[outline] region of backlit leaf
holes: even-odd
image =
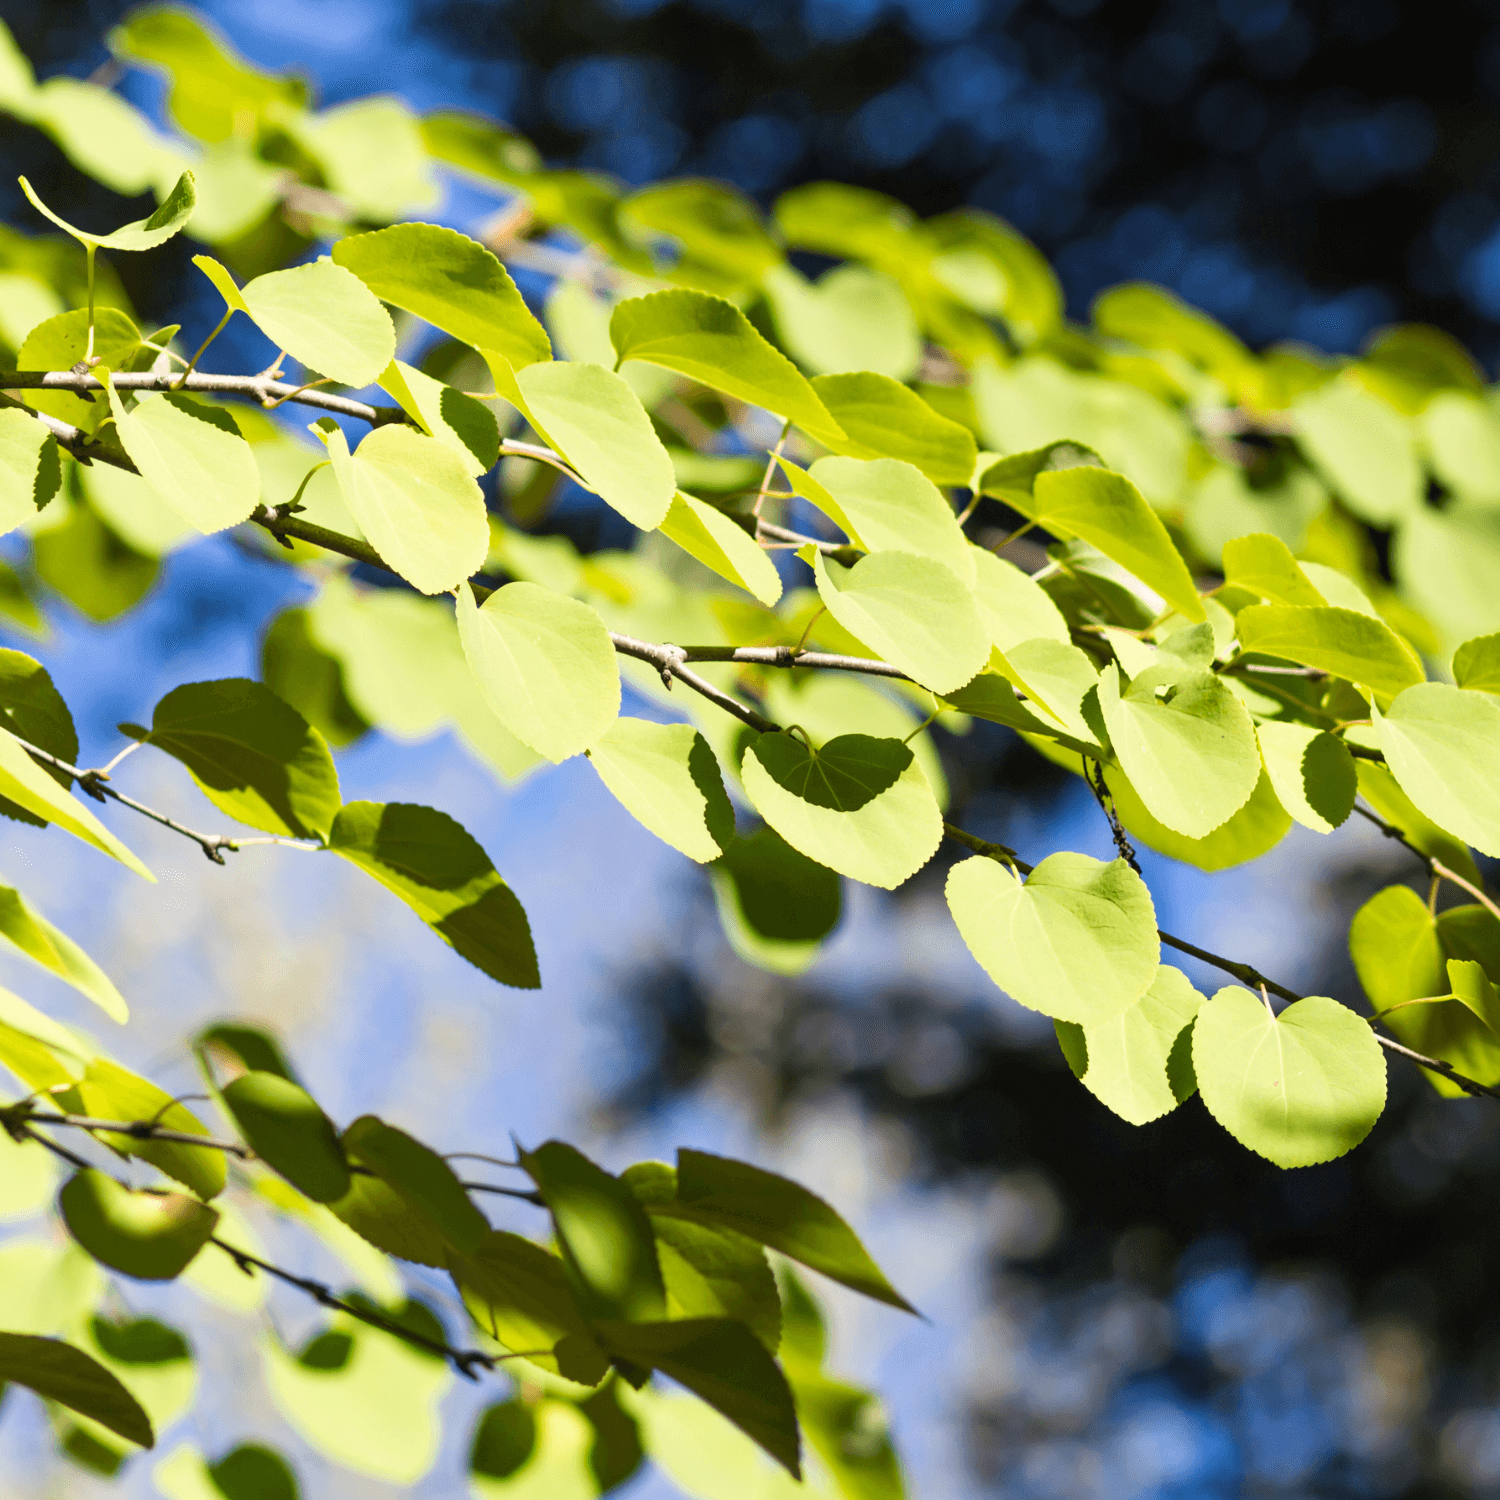
[[[153,214],[144,219],[131,222],[112,232],[101,235],[78,229],[61,218],[41,202],[24,176],[19,179],[23,192],[34,207],[53,223],[83,244],[116,251],[145,251],[156,247],[175,236],[191,217],[196,204],[195,180],[192,172],[183,172],[170,192]]]
[[[868,555],[849,567],[815,552],[812,558],[820,598],[836,621],[870,649],[932,691],[943,694],[961,687],[986,667],[991,645],[971,592],[947,565],[911,552],[886,551]]]
[[[250,449],[230,413],[179,393],[144,394],[129,413],[111,382],[108,399],[121,443],[147,483],[177,514],[207,535],[245,521],[261,499],[261,476]]]
[[[1372,709],[1377,738],[1389,768],[1402,790],[1422,813],[1478,850],[1493,857],[1500,854],[1500,705],[1492,695],[1468,691],[1440,683],[1420,683],[1401,692],[1384,715]]]
[[[340,239],[333,248],[333,261],[353,272],[379,299],[415,314],[448,334],[483,351],[492,351],[516,368],[552,357],[548,336],[526,306],[505,268],[489,249],[453,229],[420,223],[405,223]]]
[[[1166,827],[1189,838],[1202,838],[1227,821],[1250,798],[1261,775],[1261,761],[1253,723],[1245,707],[1216,675],[1206,672],[1189,674],[1167,686],[1164,697],[1157,697],[1162,675],[1171,668],[1154,668],[1134,679],[1122,693],[1119,670],[1113,663],[1101,674],[1098,697],[1113,751],[1147,809]]]
[[[1125,1013],[1109,1021],[1085,1027],[1059,1020],[1055,1025],[1065,1054],[1076,1075],[1101,1102],[1130,1123],[1140,1126],[1173,1110],[1196,1090],[1188,1033],[1203,999],[1179,969],[1163,963],[1145,994]]]
[[[674,498],[660,529],[668,537],[714,572],[745,589],[766,605],[774,605],[782,595],[782,580],[768,554],[732,519],[716,508],[679,491]]]
[[[1260,723],[1256,731],[1266,771],[1279,800],[1298,823],[1325,834],[1344,824],[1352,811],[1357,791],[1357,775],[1353,759],[1341,739],[1311,726],[1285,722]]]
[[[747,749],[740,769],[745,791],[758,812],[795,850],[841,873],[883,889],[894,889],[922,867],[936,850],[942,835],[942,817],[927,781],[911,752],[898,741],[875,740],[869,743],[879,748],[877,764],[860,767],[859,744],[843,769],[855,768],[852,793],[843,800],[857,805],[841,807],[823,777],[814,777],[805,748],[789,735],[765,735]],[[823,801],[808,800],[797,788],[817,790]],[[845,747],[837,740],[830,742],[837,761]],[[841,739],[866,742],[866,736],[848,736]],[[850,791],[849,777],[843,777],[844,791]]]
[[[1281,537],[1259,533],[1240,537],[1225,543],[1223,549],[1223,568],[1227,582],[1243,588],[1273,603],[1301,607],[1318,607],[1329,603],[1313,584]]]
[[[336,1131],[314,1100],[297,1083],[273,1073],[251,1069],[223,1085],[220,1096],[243,1136],[258,1156],[315,1202],[328,1203],[343,1197],[349,1191],[350,1175]]]
[[[448,446],[408,427],[390,424],[368,433],[351,456],[343,431],[335,427],[326,434],[328,451],[344,503],[382,559],[422,593],[434,594],[449,592],[482,567],[488,550],[489,533],[483,496],[464,461]]]
[[[1022,642],[1042,638],[1070,645],[1071,639],[1066,621],[1048,594],[1017,566],[985,549],[973,547],[971,551],[976,571],[973,593],[993,645],[1006,654]]]
[[[205,795],[231,817],[274,834],[326,840],[341,804],[337,772],[325,741],[301,716],[262,684],[241,677],[210,682],[182,684],[156,703],[148,742],[183,762]]]
[[[457,592],[457,619],[465,656],[484,701],[517,738],[556,764],[589,748],[603,737],[620,711],[620,675],[611,639],[597,613],[589,606],[529,583],[515,582],[494,591],[480,608],[466,586]]]
[[[589,1319],[621,1318],[638,1322],[660,1317],[665,1309],[665,1295],[652,1232],[644,1207],[625,1184],[567,1144],[553,1140],[532,1151],[519,1151],[518,1159],[535,1182],[552,1216],[564,1257],[572,1273],[580,1308]]]
[[[779,341],[803,367],[817,375],[866,371],[899,381],[913,376],[921,360],[922,344],[911,304],[894,278],[878,270],[851,262],[826,271],[816,282],[810,282],[792,265],[773,266],[763,274],[762,286],[775,319]]]
[[[696,290],[674,289],[620,302],[611,317],[610,336],[619,360],[636,359],[663,366],[791,421],[815,438],[840,439],[842,432],[802,373],[756,331],[743,312],[726,300]]]
[[[539,988],[540,982],[529,923],[518,899],[497,872],[484,851],[460,824],[439,811],[413,804],[346,803],[334,821],[328,847],[364,870],[402,899],[460,955],[500,983],[520,988]]]
[[[1346,607],[1272,606],[1246,606],[1235,618],[1241,650],[1299,662],[1369,688],[1386,699],[1423,680],[1423,668],[1413,649],[1382,621]]]
[[[1292,408],[1299,442],[1317,469],[1357,516],[1375,526],[1386,527],[1422,506],[1422,477],[1409,424],[1393,409],[1348,380],[1335,380],[1297,399]]]
[[[813,388],[846,436],[829,444],[834,452],[858,459],[892,458],[911,464],[940,486],[968,485],[978,456],[976,442],[969,429],[935,411],[921,396],[888,375],[865,371],[854,373],[821,375],[812,379]]]
[[[499,433],[494,412],[481,401],[399,360],[393,360],[380,377],[380,383],[425,432],[453,449],[476,478],[494,466],[499,456]]]
[[[1455,681],[1460,688],[1500,694],[1500,633],[1468,640],[1458,647],[1453,656],[1452,665]]]
[[[1314,1165],[1341,1156],[1364,1140],[1385,1106],[1386,1094],[1385,1056],[1367,1022],[1327,996],[1301,999],[1274,1016],[1260,998],[1234,985],[1221,990],[1200,1009],[1193,1029],[1193,1061],[1201,1096],[1210,1113],[1240,1142],[1283,1168]]]
[[[734,837],[734,812],[723,787],[719,766],[705,738],[689,725],[663,725],[622,715],[589,751],[591,765],[612,793],[638,821],[672,847],[702,863],[718,859]]]
[[[1019,1003],[1057,1019],[1092,1027],[1129,1011],[1156,979],[1160,950],[1152,899],[1143,879],[1120,858],[1106,864],[1083,854],[1063,852],[1045,858],[1023,883],[1016,873],[992,858],[977,856],[958,863],[948,875],[947,900],[956,924],[971,952],[996,984]]]
[[[354,1121],[343,1133],[342,1144],[351,1156],[371,1170],[411,1206],[438,1227],[455,1248],[462,1252],[473,1251],[491,1230],[489,1224],[470,1199],[453,1170],[441,1156],[405,1132],[369,1114]]]
[[[39,421],[21,409],[0,407],[0,534],[10,531],[32,519],[56,492],[60,484],[60,466],[56,440]]]
[[[649,531],[662,524],[676,492],[676,475],[669,456],[638,397],[621,376],[598,365],[572,361],[532,363],[515,371],[515,380],[524,401],[523,412],[601,497],[634,525]]]
[[[196,1135],[210,1134],[200,1119],[156,1085],[102,1056],[90,1060],[78,1086],[84,1113],[98,1118],[124,1122],[151,1120],[170,1129]],[[148,1139],[101,1131],[98,1137],[119,1154],[146,1160],[205,1200],[216,1196],[225,1187],[226,1173],[223,1153],[216,1149]]]
[[[63,979],[96,1003],[111,1019],[124,1024],[128,1019],[128,1006],[112,982],[84,950],[32,908],[20,891],[0,884],[0,937],[43,968]]]
[[[806,968],[840,919],[842,884],[839,874],[792,848],[773,828],[764,825],[748,838],[735,837],[712,869],[716,901],[730,946],[746,961],[776,973],[795,974]]]

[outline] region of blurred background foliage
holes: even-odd
[[[997,1005],[944,961],[939,869],[890,897],[861,892],[826,960],[795,980],[752,971],[725,953],[706,881],[657,860],[628,892],[627,908],[672,918],[657,940],[614,948],[568,1091],[591,1104],[601,1137],[655,1141],[726,1114],[876,1176],[893,1207],[894,1275],[926,1256],[966,1282],[943,1307],[965,1311],[906,1362],[855,1341],[850,1359],[888,1391],[917,1494],[1025,1497],[1406,1496],[1500,1493],[1500,1118],[1486,1101],[1441,1102],[1414,1073],[1392,1073],[1393,1102],[1370,1143],[1343,1162],[1284,1175],[1235,1146],[1194,1100],[1158,1124],[1132,1130],[1071,1082],[1046,1022]],[[1478,2],[1420,8],[1383,0],[1227,0],[1147,6],[1091,0],[359,0],[215,0],[205,10],[254,62],[315,78],[324,104],[389,90],[421,109],[457,105],[509,120],[553,163],[607,172],[633,185],[688,172],[725,178],[764,202],[799,182],[833,177],[893,194],[927,216],[971,203],[1003,215],[1049,254],[1076,318],[1119,279],[1154,279],[1216,316],[1253,345],[1291,338],[1350,353],[1384,323],[1426,320],[1463,339],[1492,373],[1500,344],[1500,18]],[[1329,851],[1297,834],[1252,875],[1184,876],[1147,864],[1172,911],[1190,914],[1212,894],[1220,942],[1300,988],[1360,1001],[1339,936],[1359,903],[1405,868],[1373,831]],[[938,736],[957,823],[1019,845],[1103,845],[1084,791],[1000,728],[977,723],[966,737]],[[174,560],[131,638],[164,677],[179,678],[280,601],[234,599],[231,566]],[[4,0],[3,15],[41,75],[116,77],[103,37],[128,7],[108,0]],[[0,213],[24,223],[13,175],[23,171],[64,215],[92,224],[131,216],[37,131],[0,122]],[[118,270],[143,317],[200,320],[184,243]],[[118,681],[92,681],[95,726],[138,707]],[[365,1085],[389,1082],[391,1036],[361,1050]],[[121,86],[143,109],[161,111],[161,85],[136,71]],[[557,513],[550,523],[589,545],[588,526]],[[448,1034],[449,1064],[460,1070],[469,1050]]]

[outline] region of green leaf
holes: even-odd
[[[1201,1096],[1210,1113],[1241,1143],[1283,1168],[1309,1166],[1339,1157],[1363,1141],[1384,1108],[1387,1091],[1384,1054],[1367,1022],[1331,998],[1316,996],[1301,999],[1274,1016],[1258,996],[1233,985],[1219,991],[1199,1012],[1193,1028],[1193,1061]]]
[[[971,549],[976,571],[973,593],[993,645],[1006,654],[1023,642],[1043,638],[1069,646],[1071,641],[1068,625],[1056,605],[1044,590],[1019,568],[985,549],[975,547]]]
[[[620,716],[588,753],[593,770],[632,816],[662,840],[701,864],[717,860],[734,838],[734,813],[723,785],[719,766],[705,738],[688,724],[665,725]]]
[[[1204,608],[1190,573],[1161,520],[1129,479],[1105,469],[1083,465],[1040,472],[1036,475],[1029,507],[1012,502],[1022,512],[1062,539],[1075,536],[1091,544],[1150,587],[1192,623],[1205,619]]]
[[[781,1338],[781,1305],[774,1277],[762,1246],[737,1231],[674,1216],[671,1210],[676,1201],[676,1171],[661,1163],[648,1162],[628,1168],[621,1178],[648,1208],[665,1289],[667,1313],[673,1318],[729,1318],[746,1324],[772,1355],[776,1353]]]
[[[1276,604],[1299,607],[1319,607],[1329,603],[1312,583],[1282,539],[1264,532],[1236,538],[1224,544],[1222,560],[1226,581]]]
[[[563,1260],[531,1241],[504,1231],[492,1231],[467,1255],[448,1255],[448,1267],[476,1324],[510,1351],[526,1354],[530,1362],[586,1385],[597,1385],[609,1369],[608,1360],[593,1339],[576,1301]]]
[[[1101,674],[1098,697],[1114,754],[1151,815],[1170,830],[1191,838],[1202,838],[1223,824],[1249,800],[1261,775],[1260,753],[1252,720],[1241,702],[1215,674],[1205,672],[1188,674],[1166,686],[1165,697],[1157,698],[1163,677],[1173,672],[1171,666],[1153,668],[1134,679],[1122,695],[1119,668],[1112,663]]]
[[[307,1092],[288,1079],[267,1071],[249,1070],[224,1085],[220,1096],[242,1134],[257,1156],[315,1202],[326,1203],[342,1198],[349,1190],[351,1178],[337,1134],[331,1122]]]
[[[483,699],[512,734],[556,764],[591,747],[604,736],[620,711],[620,678],[614,648],[602,621],[590,606],[529,583],[515,582],[498,589],[478,608],[469,589],[461,587],[457,596],[457,621],[464,652]]]
[[[530,1458],[536,1445],[537,1423],[530,1403],[517,1396],[488,1408],[482,1415],[475,1431],[470,1450],[469,1465],[471,1473],[497,1479],[508,1479]]]
[[[1356,516],[1372,525],[1385,528],[1422,507],[1423,483],[1409,422],[1383,402],[1346,380],[1333,380],[1293,402],[1292,413],[1299,443],[1313,464]]]
[[[676,479],[671,460],[637,395],[621,376],[599,365],[580,362],[534,363],[515,371],[515,381],[523,400],[522,413],[577,470],[590,488],[633,524],[648,532],[661,524],[676,494]]]
[[[660,526],[662,533],[714,572],[745,589],[764,604],[771,607],[781,598],[783,585],[780,576],[766,551],[732,519],[716,508],[679,491]]]
[[[437,1268],[444,1268],[451,1249],[441,1232],[426,1215],[413,1209],[405,1199],[379,1177],[354,1174],[348,1193],[328,1205],[332,1213],[365,1241],[390,1255]]]
[[[1180,355],[1193,365],[1221,378],[1233,393],[1254,368],[1254,358],[1239,340],[1210,318],[1190,308],[1161,288],[1137,282],[1111,288],[1096,299],[1092,311],[1096,327],[1105,335],[1130,341],[1147,350],[1166,350]]]
[[[1065,852],[1048,856],[1023,883],[1013,870],[983,855],[964,860],[951,869],[946,886],[949,909],[970,951],[996,984],[1020,1004],[1058,1019],[1088,1026],[1104,1023],[1132,1008],[1156,978],[1160,949],[1151,894],[1140,876],[1120,858],[1106,864],[1085,855]]]
[[[929,861],[942,838],[941,813],[924,774],[909,750],[898,741],[872,740],[866,736],[842,736],[823,748],[825,756],[831,747],[842,788],[838,793],[813,779],[810,753],[789,735],[763,735],[748,746],[740,770],[746,794],[759,813],[794,849],[840,873],[887,890],[896,888]],[[799,788],[811,790],[816,784],[823,801],[808,800]]]
[[[795,974],[807,968],[841,917],[842,884],[838,873],[794,850],[774,829],[764,825],[748,838],[734,838],[712,870],[715,896],[727,938],[737,954],[746,961],[776,973]]]
[[[730,1230],[772,1249],[872,1299],[911,1313],[916,1310],[892,1287],[848,1224],[828,1203],[798,1183],[745,1162],[681,1147],[677,1152],[676,1204],[656,1204],[657,1215],[677,1214],[696,1222]]]
[[[767,268],[761,283],[773,315],[780,342],[803,367],[817,375],[867,371],[899,382],[914,375],[921,360],[922,342],[911,305],[896,279],[878,270],[851,262],[825,272],[816,282],[809,282],[795,267],[785,264]]]
[[[188,171],[182,173],[171,191],[152,215],[145,219],[131,222],[108,234],[98,235],[78,229],[60,217],[42,203],[24,176],[18,179],[23,191],[34,207],[53,223],[84,245],[119,251],[145,251],[159,246],[177,234],[190,219],[197,202],[194,175]]]
[[[345,205],[350,216],[365,220],[386,221],[433,207],[439,199],[416,116],[400,98],[378,96],[352,100],[314,114],[283,112],[280,117],[284,128],[319,164],[328,187]]]
[[[697,1319],[657,1323],[607,1321],[596,1326],[600,1338],[615,1356],[636,1365],[659,1371],[687,1388],[745,1432],[795,1477],[801,1478],[800,1440],[792,1394],[776,1361],[743,1323],[722,1319]]]
[[[1453,674],[1459,688],[1500,694],[1500,633],[1467,640],[1455,650],[1452,661]]]
[[[180,1192],[161,1195],[133,1192],[101,1172],[86,1168],[76,1173],[63,1188],[59,1198],[59,1209],[72,1237],[97,1260],[115,1270],[146,1281],[176,1279],[207,1242],[219,1222],[219,1212]]]
[[[193,1043],[194,1051],[200,1053],[205,1047],[227,1053],[240,1068],[267,1073],[297,1083],[297,1078],[280,1044],[272,1034],[258,1027],[234,1023],[219,1022],[206,1028],[198,1034]]]
[[[53,823],[113,857],[147,879],[154,881],[154,877],[141,861],[80,802],[59,786],[25,751],[15,736],[0,728],[0,796],[7,798],[44,821]]]
[[[1277,799],[1270,780],[1263,770],[1250,797],[1228,820],[1203,838],[1193,839],[1169,830],[1152,816],[1124,772],[1117,766],[1104,766],[1105,780],[1123,825],[1132,836],[1161,853],[1208,871],[1226,869],[1258,857],[1279,843],[1291,827],[1292,818]]]
[[[376,381],[391,363],[395,353],[395,333],[389,315],[359,277],[327,258],[292,268],[265,273],[236,290],[228,272],[208,256],[196,256],[193,262],[212,280],[231,310],[245,311],[272,343],[311,370],[357,390]]]
[[[1376,735],[1388,766],[1405,795],[1433,822],[1492,858],[1500,854],[1500,705],[1488,694],[1470,692],[1441,683],[1420,683],[1401,692],[1384,715],[1372,708]]]
[[[974,585],[976,568],[973,549],[966,539],[950,505],[928,478],[912,465],[888,457],[868,460],[844,457],[826,457],[817,461],[809,472],[813,480],[830,494],[837,504],[836,522],[855,528],[851,540],[871,552],[894,551],[918,554],[945,564],[968,588]]]
[[[123,540],[89,505],[71,502],[58,518],[62,523],[34,534],[33,555],[38,577],[95,623],[110,620],[133,607],[150,589],[160,570],[156,559],[142,555]],[[107,411],[107,404],[100,402],[100,409]]]
[[[1235,619],[1242,652],[1270,655],[1314,667],[1368,688],[1388,699],[1424,679],[1423,668],[1414,651],[1384,622],[1348,608],[1301,606],[1255,606],[1241,609]]]
[[[146,558],[162,558],[193,541],[201,534],[198,528],[183,517],[142,476],[106,463],[96,463],[85,469],[81,467],[75,472],[86,503],[128,547]]]
[[[178,514],[206,535],[243,522],[261,500],[261,478],[250,449],[230,413],[181,394],[143,395],[129,413],[102,366],[98,373],[108,386],[108,397],[120,442],[146,482]]]
[[[389,424],[367,434],[351,456],[343,431],[335,427],[326,433],[328,452],[344,503],[383,560],[423,594],[447,593],[483,567],[488,548],[489,532],[483,496],[463,460],[447,445],[403,425]]]
[[[30,330],[17,355],[18,370],[69,370],[85,357],[88,338],[88,313],[82,308],[47,319]],[[93,353],[101,361],[95,372],[102,368],[114,371],[133,370],[154,360],[155,353],[143,347],[141,332],[122,311],[108,305],[96,308]],[[23,394],[29,406],[92,432],[110,415],[109,404],[91,392],[88,400],[72,393],[28,391]]]
[[[1072,440],[1052,441],[1039,448],[1002,457],[992,453],[979,452],[972,484],[976,492],[994,497],[1030,514],[1036,503],[1035,482],[1040,474],[1080,467],[1108,467],[1093,449]]]
[[[341,239],[333,246],[333,261],[353,272],[381,300],[412,313],[459,340],[499,356],[515,369],[551,358],[551,346],[545,332],[525,304],[508,273],[490,250],[453,229],[418,223],[406,223]]]
[[[128,1122],[147,1120],[186,1134],[208,1135],[207,1128],[199,1118],[151,1082],[105,1058],[97,1056],[90,1061],[79,1083],[82,1112],[96,1118]],[[132,1137],[101,1131],[97,1137],[118,1154],[141,1158],[184,1185],[201,1198],[210,1199],[222,1191],[227,1180],[223,1153],[215,1149]]]
[[[625,1184],[567,1144],[553,1140],[530,1152],[518,1151],[518,1160],[535,1182],[552,1216],[565,1261],[571,1272],[578,1303],[586,1318],[647,1321],[664,1315],[665,1293],[649,1219],[639,1200]]]
[[[811,385],[846,437],[829,444],[835,452],[856,459],[892,458],[911,464],[939,486],[967,486],[977,459],[977,442],[967,428],[935,411],[921,396],[888,375],[863,370],[857,373],[820,375],[814,378]]]
[[[1327,834],[1343,824],[1352,812],[1358,787],[1354,760],[1341,739],[1311,726],[1286,722],[1260,723],[1256,732],[1266,770],[1278,799],[1297,822],[1318,832]]]
[[[0,1382],[14,1382],[97,1422],[131,1442],[147,1448],[154,1446],[154,1432],[143,1408],[118,1379],[94,1359],[71,1345],[57,1339],[0,1331]]]
[[[346,803],[335,820],[328,843],[331,850],[361,867],[407,903],[442,938],[465,959],[502,984],[531,989],[541,985],[526,912],[477,842],[455,821],[436,810],[412,804]]]
[[[1191,1057],[1190,1030],[1203,998],[1180,970],[1163,963],[1145,994],[1129,1010],[1109,1021],[1086,1027],[1060,1020],[1054,1023],[1069,1065],[1089,1090],[1112,1111],[1134,1125],[1143,1125],[1168,1113],[1197,1090]]]
[[[261,673],[268,688],[302,715],[332,747],[341,748],[358,740],[371,726],[348,697],[342,660],[319,641],[312,631],[310,611],[296,607],[277,614],[261,638]]]
[[[56,440],[38,420],[20,408],[0,408],[0,534],[10,531],[32,519],[57,491],[62,480]]]
[[[757,285],[766,270],[783,262],[783,253],[767,231],[756,203],[729,186],[705,180],[680,179],[645,186],[625,198],[618,209],[621,226],[634,242],[646,242],[658,236],[670,237],[671,244],[651,247],[666,252],[656,257],[667,262],[671,279],[725,294]]]
[[[1385,765],[1361,758],[1355,761],[1359,793],[1382,818],[1401,829],[1403,833],[1421,852],[1435,857],[1473,884],[1481,884],[1481,878],[1467,843],[1440,827],[1416,808]]]
[[[112,982],[82,948],[38,913],[18,890],[0,884],[0,936],[43,968],[63,979],[97,1004],[111,1019],[123,1024],[129,1019],[128,1006]]]
[[[638,359],[668,368],[789,420],[817,439],[836,441],[844,435],[806,378],[756,331],[743,312],[728,301],[697,290],[673,289],[619,302],[611,318],[610,337],[619,360]]]
[[[145,740],[183,763],[206,796],[229,816],[273,834],[326,841],[341,804],[337,772],[324,738],[293,709],[263,685],[242,677],[178,686],[159,701],[153,711],[152,728]]]
[[[380,385],[390,393],[424,432],[452,449],[466,465],[470,474],[476,477],[492,469],[500,455],[500,437],[495,415],[483,402],[397,359],[392,361],[380,377]]]
[[[159,1492],[169,1500],[300,1500],[294,1472],[276,1452],[256,1444],[241,1444],[212,1465],[189,1443],[179,1443],[168,1458],[154,1466],[151,1479]]]
[[[867,647],[935,693],[947,693],[963,686],[986,667],[991,646],[972,594],[957,575],[944,564],[911,552],[885,551],[865,556],[849,568],[814,551],[811,555],[820,598],[834,619]]]
[[[489,1224],[470,1199],[453,1170],[441,1156],[405,1132],[369,1114],[354,1121],[343,1133],[342,1144],[346,1151],[385,1182],[418,1213],[426,1216],[461,1253],[474,1250],[490,1232]]]
[[[592,1500],[601,1493],[602,1484],[592,1462],[598,1436],[584,1409],[600,1397],[590,1396],[586,1402],[545,1398],[527,1410],[534,1413],[535,1438],[528,1457],[505,1479],[495,1479],[471,1472],[467,1492],[475,1500]],[[613,1382],[598,1394],[608,1400],[615,1387]]]

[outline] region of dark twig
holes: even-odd
[[[162,1126],[152,1121],[120,1121],[13,1106],[0,1112],[0,1117],[8,1122],[61,1126],[120,1135],[139,1140],[148,1140],[218,1150],[245,1160],[254,1159],[254,1152],[239,1142],[200,1135]]]
[[[1091,765],[1089,757],[1085,756],[1082,760],[1084,777],[1109,825],[1113,841],[1120,857],[1140,876],[1142,872],[1136,854],[1116,810],[1113,798],[1104,779],[1102,766],[1096,760]]]

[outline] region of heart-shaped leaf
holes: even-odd
[[[171,1280],[179,1275],[206,1244],[218,1223],[219,1213],[191,1196],[175,1193],[162,1195],[133,1192],[99,1171],[81,1169],[62,1189],[58,1206],[71,1234],[93,1257],[114,1270],[145,1280]]]
[[[227,1083],[221,1091],[224,1103],[250,1146],[260,1158],[315,1202],[328,1203],[343,1197],[350,1187],[350,1174],[335,1128],[308,1093],[292,1081],[269,1072],[250,1070]]]

